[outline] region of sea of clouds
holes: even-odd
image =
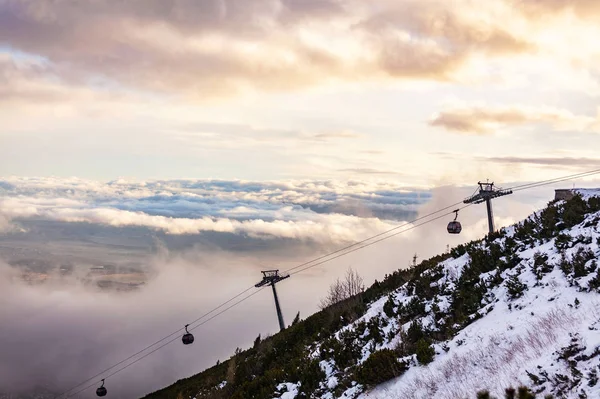
[[[176,235],[209,232],[241,234],[256,238],[284,238],[322,242],[336,242],[351,241],[396,225],[415,216],[419,206],[431,199],[430,191],[409,189],[386,183],[346,182],[342,184],[330,181],[263,182],[208,180],[180,180],[141,182],[114,181],[106,183],[75,179],[31,178],[7,178],[0,181],[0,209],[4,219],[3,230],[8,229],[7,219],[36,219],[109,225],[117,227],[139,226]]]

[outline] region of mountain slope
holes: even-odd
[[[533,391],[561,398],[600,397],[598,378],[600,355],[600,271],[596,262],[600,255],[600,192],[584,190],[567,202],[550,203],[547,208],[518,224],[429,260],[410,270],[398,271],[373,285],[363,294],[320,312],[278,334],[263,341],[257,340],[253,348],[237,353],[230,360],[149,396],[156,398],[327,398],[473,398],[478,390],[486,389],[499,396],[510,385],[521,384],[529,386]]]

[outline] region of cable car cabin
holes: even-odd
[[[97,396],[102,397],[106,396],[107,394],[107,390],[104,386],[104,379],[102,380],[102,384],[101,386],[97,388],[96,393]]]
[[[448,233],[453,234],[458,234],[462,231],[462,227],[460,222],[457,221],[459,209],[457,209],[452,212],[455,213],[455,217],[453,221],[449,222],[447,229]]]
[[[192,344],[194,341],[194,337],[191,333],[187,333],[183,335],[182,340],[183,344],[186,345]]]
[[[448,223],[447,229],[448,233],[453,234],[460,234],[462,230],[462,227],[460,222],[456,221],[452,221]]]
[[[185,326],[185,333],[182,337],[182,341],[184,345],[188,345],[193,343],[194,341],[194,337],[190,332],[189,334],[188,328],[189,324]]]

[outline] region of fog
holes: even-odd
[[[277,248],[279,241],[271,242],[273,251],[229,251],[211,246],[196,245],[183,251],[173,251],[162,245],[146,259],[149,279],[144,287],[131,292],[104,291],[81,283],[75,276],[49,279],[43,284],[30,285],[22,282],[18,270],[4,262],[0,264],[0,392],[27,393],[39,389],[57,394],[77,384],[174,331],[259,281],[261,277],[260,270],[275,268],[285,270],[309,259],[318,257],[327,249],[310,246],[286,247],[290,252]],[[221,360],[229,358],[236,347],[247,348],[257,336],[277,333],[278,326],[271,290],[264,290],[193,331],[196,339],[193,345],[183,346],[179,339],[105,381],[109,392],[120,398],[136,398],[197,373]],[[286,323],[290,323],[297,311],[304,318],[317,310],[319,301],[325,294],[328,286],[350,266],[359,272],[368,284],[397,269],[407,267],[416,253],[420,260],[445,251],[446,247],[481,237],[487,232],[485,205],[469,207],[458,214],[464,229],[460,237],[446,234],[445,226],[451,215],[293,276],[277,285]],[[545,205],[553,196],[553,189],[541,188],[494,201],[496,221],[499,226],[511,224]],[[425,215],[460,200],[471,193],[472,189],[443,187],[432,190],[432,199],[418,209],[419,215]],[[94,389],[90,388],[78,397],[94,397]]]

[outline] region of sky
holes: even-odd
[[[133,346],[150,343],[245,288],[266,268],[287,268],[455,203],[474,192],[476,181],[489,179],[504,187],[598,169],[600,141],[600,41],[600,4],[593,0],[401,0],[127,0],[0,0],[0,292],[0,388],[0,392],[30,389],[32,380],[54,392],[86,378],[130,353]],[[406,267],[416,252],[421,260],[457,244],[482,237],[488,229],[483,205],[459,212],[464,229],[460,237],[448,236],[444,225],[451,216],[288,279],[280,292],[286,319],[315,312],[330,283],[353,266],[369,283],[397,269]],[[136,397],[190,375],[228,357],[237,346],[248,347],[257,335],[277,332],[271,296],[259,295],[208,326],[193,351],[165,349],[110,380],[122,397]],[[82,270],[107,263],[143,269],[148,276],[147,287],[128,294],[98,291],[73,278],[58,278],[57,269],[66,262]],[[599,186],[592,178],[522,191],[493,203],[498,227],[519,221],[552,199],[554,187]],[[23,285],[18,272],[24,265],[56,277],[41,285]]]
[[[593,0],[383,1],[372,4],[357,0],[143,1],[96,0],[91,2],[0,0],[0,173],[4,176],[70,176],[106,180],[122,177],[148,179],[192,177],[231,179],[384,179],[426,188],[444,183],[463,184],[500,176],[504,181],[533,180],[561,171],[586,170],[597,164],[598,130],[598,23],[600,8]]]

